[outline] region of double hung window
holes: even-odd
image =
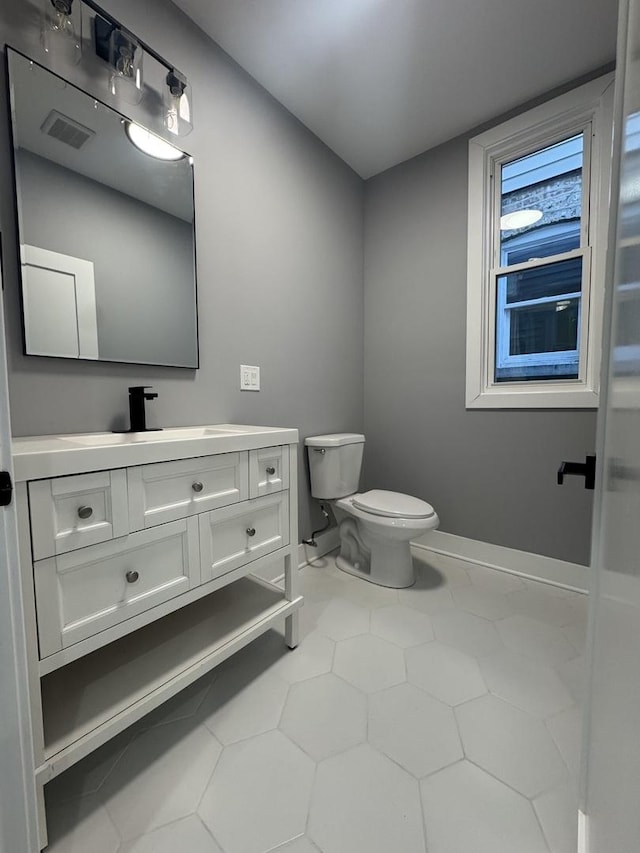
[[[606,76],[470,140],[469,168],[467,407],[596,407],[600,347],[602,290],[606,236],[611,140],[611,76]]]

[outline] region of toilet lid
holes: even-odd
[[[425,518],[435,515],[434,510],[431,505],[420,499],[396,492],[381,490],[372,490],[354,497],[352,502],[355,507],[371,514],[388,517],[419,518]]]

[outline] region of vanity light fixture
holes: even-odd
[[[134,122],[126,122],[125,125],[128,138],[136,147],[144,153],[156,159],[167,161],[176,161],[181,159],[186,156],[182,151],[170,144],[170,143],[139,125]]]
[[[94,30],[96,50],[96,54],[110,65],[109,81],[108,86],[111,94],[129,103],[136,104],[141,101],[143,92],[143,50],[136,39],[124,29],[98,14],[94,17]]]
[[[41,31],[41,43],[46,54],[53,59],[60,59],[73,65],[80,61],[82,53],[82,22],[81,3],[77,2],[74,9],[74,0],[43,0]]]
[[[95,0],[42,0],[42,11],[41,42],[44,50],[52,61],[59,58],[66,64],[76,64],[80,61],[82,52],[82,16],[93,13],[93,34],[96,55],[109,66],[108,88],[111,95],[127,103],[140,104],[144,95],[143,62],[146,53],[167,71],[163,72],[162,101],[162,121],[166,129],[175,136],[186,136],[193,128],[193,104],[191,87],[186,77],[152,48],[129,32],[112,16],[100,7]],[[158,101],[158,93],[154,92],[149,102]],[[162,159],[179,159],[175,157]]]
[[[500,230],[512,230],[524,228],[534,224],[540,220],[543,216],[543,212],[536,209],[522,209],[502,215],[500,219]]]
[[[191,87],[184,75],[176,69],[171,69],[165,78],[166,85],[163,93],[164,109],[164,123],[167,130],[177,136],[187,135],[193,129],[192,110],[192,100]]]

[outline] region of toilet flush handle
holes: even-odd
[[[326,449],[324,448],[313,448],[314,452],[322,454],[324,454],[326,453]]]

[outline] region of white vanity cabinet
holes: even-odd
[[[298,609],[302,604],[297,581],[297,430],[218,425],[134,436],[61,436],[13,440],[20,538],[21,578],[28,637],[35,775],[41,806],[41,847],[46,845],[43,787],[49,781],[284,618],[286,645],[296,647]]]

